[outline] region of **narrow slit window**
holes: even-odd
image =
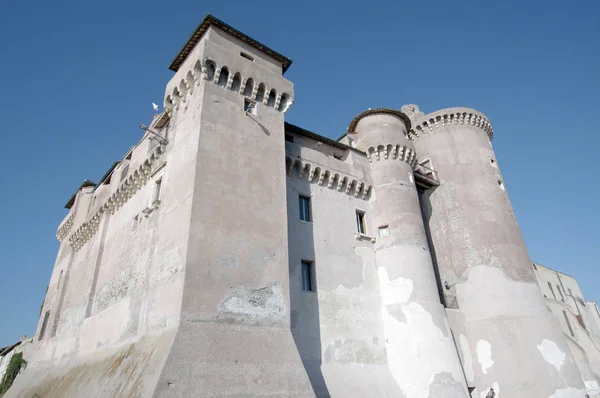
[[[365,235],[366,235],[365,218],[365,212],[357,210],[356,213],[356,217],[357,229],[358,233]]]
[[[314,291],[314,263],[311,261],[301,260],[302,274],[302,291]]]
[[[310,197],[299,195],[299,210],[300,220],[307,222],[312,222],[311,211],[311,202]]]
[[[572,336],[574,337],[575,335],[570,322],[567,315],[566,311],[563,311],[563,315],[568,328],[571,335]]]
[[[561,300],[564,302],[565,301],[564,296],[562,290],[561,290],[559,285],[556,285],[558,291],[561,297]]]
[[[243,52],[240,52],[240,56],[249,60],[250,61],[254,61],[254,58],[251,56]]]
[[[547,282],[548,284],[548,286],[555,300],[557,298],[553,288],[551,282]]]
[[[43,340],[47,327],[50,315],[50,310],[46,311],[40,332],[38,340]]]

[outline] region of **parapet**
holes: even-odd
[[[393,109],[387,108],[373,108],[362,112],[352,119],[349,125],[348,129],[348,133],[357,133],[356,128],[359,121],[364,117],[368,115],[375,114],[388,114],[393,115],[403,120],[406,126],[407,131],[411,129],[411,121],[409,117],[401,111]]]
[[[487,117],[482,113],[473,109],[460,107],[448,108],[436,111],[420,117],[416,119],[413,127],[409,129],[408,133],[409,139],[413,140],[422,135],[431,133],[446,126],[455,125],[470,125],[483,130],[488,135],[490,142],[493,138],[493,129]]]

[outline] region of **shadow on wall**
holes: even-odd
[[[315,394],[319,398],[330,397],[321,368],[322,363],[320,329],[319,306],[317,292],[316,270],[319,266],[315,261],[314,239],[312,219],[312,208],[309,207],[310,222],[300,221],[302,204],[298,193],[310,194],[310,183],[305,179],[301,180],[291,176],[299,192],[288,190],[288,231],[291,325],[292,335]]]
[[[445,308],[456,308],[456,299],[451,297],[446,297],[444,289],[444,285],[441,279],[440,271],[439,271],[435,247],[432,240],[429,222],[432,214],[432,207],[429,198],[434,188],[424,189],[417,186],[417,189],[420,205],[423,221],[434,270],[440,301]]]

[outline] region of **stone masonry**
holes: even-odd
[[[470,108],[451,108],[425,114],[415,105],[365,110],[350,121],[346,135],[334,141],[283,121],[294,100],[294,86],[283,75],[293,61],[208,14],[169,66],[175,74],[165,87],[164,111],[153,118],[144,137],[96,183],[86,179],[67,204],[68,213],[56,232],[60,246],[26,369],[17,378],[7,397],[213,397],[217,396],[462,398],[466,397],[551,398],[598,396],[596,356],[585,355],[594,342],[581,331],[577,345],[562,332],[560,304],[550,305],[544,298],[515,217],[492,146],[493,130],[487,116]]]

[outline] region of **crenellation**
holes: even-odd
[[[285,122],[285,114],[294,101],[294,85],[282,76],[292,61],[209,15],[199,26],[169,66],[175,73],[164,90],[165,112],[155,116],[142,140],[109,169],[98,185],[86,180],[66,205],[70,212],[57,229],[60,248],[39,322],[31,365],[20,374],[7,396],[107,396],[269,396],[462,398],[497,394],[517,398],[557,396],[556,391],[574,391],[574,397],[597,387],[595,363],[600,357],[591,337],[600,335],[600,314],[595,306],[577,317],[577,309],[585,303],[574,281],[536,269],[545,282],[538,285],[507,193],[498,187],[500,171],[490,142],[494,133],[486,116],[470,108],[448,108],[425,114],[415,105],[366,109],[350,121],[345,136],[336,141]],[[549,279],[565,295],[566,303],[550,297]],[[547,308],[564,317],[558,327]],[[596,326],[589,335],[585,325]]]

